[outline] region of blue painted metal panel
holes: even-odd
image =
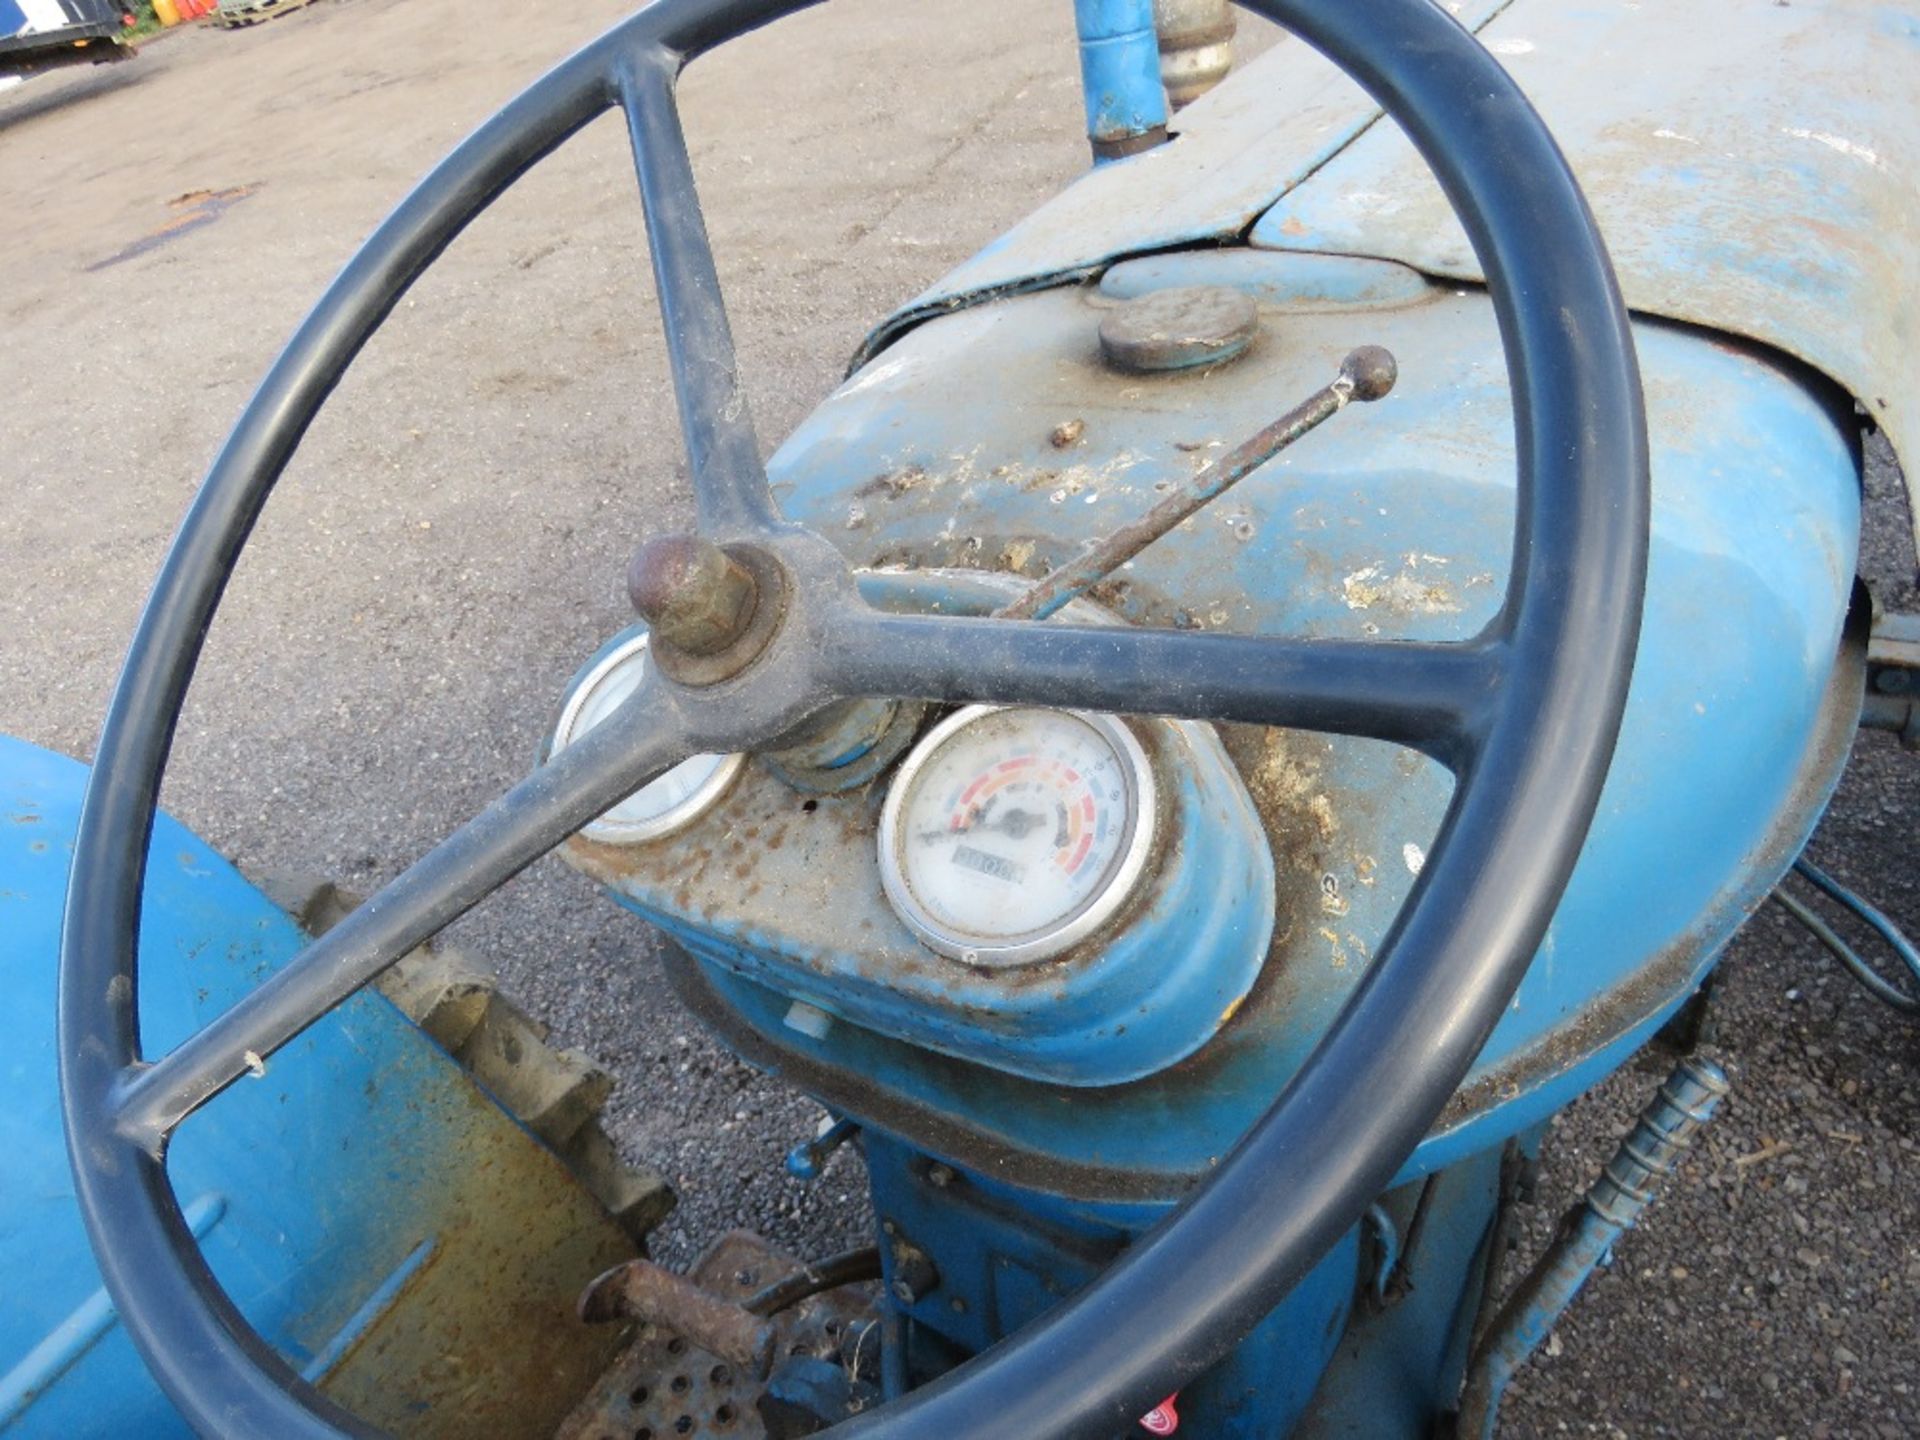
[[[1070,1207],[1045,1194],[1014,1189],[977,1174],[956,1172],[934,1179],[923,1155],[870,1132],[863,1144],[891,1279],[894,1241],[906,1241],[932,1257],[938,1284],[903,1309],[916,1323],[974,1354],[1033,1321],[1093,1279],[1125,1246],[1165,1214],[1167,1206]],[[1335,1353],[1356,1293],[1360,1248],[1357,1228],[1342,1237],[1282,1303],[1247,1336],[1236,1350],[1180,1396],[1177,1406],[1184,1432],[1225,1440],[1266,1440],[1289,1432],[1307,1408],[1323,1371]]]
[[[566,850],[570,861],[700,957],[848,1020],[933,1050],[1024,1076],[1074,1085],[1114,1085],[1158,1071],[1198,1050],[1253,987],[1267,955],[1273,916],[1273,866],[1257,813],[1208,728],[1154,725],[1142,731],[1159,775],[1163,817],[1152,870],[1128,919],[1057,958],[1003,969],[980,968],[930,952],[906,929],[882,893],[873,827],[874,793],[803,797],[757,766],[750,766],[723,801],[691,830],[652,845],[613,846],[577,839]],[[925,604],[975,612],[1005,599],[1000,590],[975,591],[930,577],[911,587]],[[1161,941],[1169,932],[1181,935],[1183,947],[1170,953]],[[891,589],[875,577],[869,590]]]
[[[1920,5],[1879,0],[1797,0],[1791,5],[1752,6],[1741,0],[1695,0],[1679,5],[1572,5],[1516,0],[1480,33],[1552,127],[1594,209],[1631,308],[1758,340],[1806,361],[1844,385],[1888,432],[1913,478],[1920,470],[1908,448],[1920,440],[1920,291],[1910,281],[1920,266],[1920,110]],[[1261,217],[1251,234],[1255,245],[1387,257],[1454,280],[1480,281],[1483,271],[1426,166],[1396,127],[1376,124]]]
[[[1271,420],[1276,410],[1323,382],[1352,344],[1379,341],[1399,354],[1402,382],[1392,397],[1333,422],[1130,564],[1106,597],[1141,623],[1378,639],[1468,637],[1492,615],[1505,585],[1513,503],[1511,417],[1495,322],[1483,293],[1424,285],[1414,300],[1341,306],[1330,294],[1371,294],[1338,259],[1339,276],[1275,303],[1282,270],[1250,251],[1239,259],[1266,309],[1249,357],[1209,373],[1151,380],[1101,368],[1094,331],[1110,303],[1092,288],[1053,290],[958,313],[914,332],[853,378],[782,447],[771,468],[783,505],[865,564],[1038,570],[1151,503],[1155,485]],[[1685,994],[1805,839],[1844,758],[1822,708],[1847,613],[1860,520],[1857,457],[1849,415],[1800,371],[1687,331],[1647,323],[1638,328],[1653,438],[1654,512],[1647,620],[1619,751],[1591,838],[1539,958],[1454,1108],[1406,1172],[1417,1175],[1531,1125],[1597,1078]],[[978,1067],[930,1065],[922,1053],[851,1025],[814,1040],[780,1028],[780,1001],[729,975],[708,977],[762,1035],[761,1063],[786,1063],[814,1089],[836,1072],[860,1077],[862,1093],[904,1099],[1004,1155],[1085,1168],[1059,1182],[1075,1194],[1174,1192],[1226,1150],[1295,1069],[1365,969],[1434,837],[1451,782],[1431,761],[1372,741],[1230,731],[1226,738],[1273,839],[1278,919],[1263,980],[1213,1045],[1170,1072],[1059,1102],[1051,1092]],[[910,476],[855,496],[847,477]],[[1065,419],[1084,423],[1066,451],[1049,438]],[[1181,954],[1185,936],[1174,928],[1154,936],[1162,953]],[[736,889],[724,911],[737,919],[755,903]],[[828,1093],[835,1106],[863,1114],[861,1095]]]
[[[169,1160],[177,1190],[188,1201],[225,1208],[205,1248],[220,1278],[273,1343],[298,1361],[309,1361],[412,1242],[387,1237],[385,1184],[353,1170],[350,1153],[380,1154],[386,1137],[365,1137],[337,1162],[324,1185],[290,1184],[278,1161],[258,1176],[235,1171],[234,1149],[261,1155],[266,1142],[309,1130],[354,1132],[367,1106],[363,1088],[384,1084],[417,1034],[378,997],[363,997],[273,1063],[266,1078],[239,1086],[179,1135]],[[4,1061],[8,1106],[0,1114],[0,1149],[10,1157],[0,1207],[0,1255],[6,1256],[10,1301],[0,1315],[0,1367],[10,1367],[90,1300],[99,1283],[71,1198],[55,1095],[52,978],[68,854],[84,771],[73,761],[0,737],[0,853],[7,964]],[[152,1046],[168,1046],[292,954],[303,941],[296,927],[195,836],[164,816],[156,827],[143,928],[143,1032]],[[25,1436],[103,1433],[186,1436],[117,1329],[99,1328],[76,1338],[58,1382],[35,1396],[6,1433]],[[301,1262],[323,1254],[332,1262],[316,1271]]]
[[[112,1330],[116,1320],[113,1303],[104,1286],[99,1286],[0,1376],[0,1432],[12,1428]],[[225,1197],[208,1193],[183,1206],[183,1218],[189,1233],[202,1243],[227,1212]],[[35,1418],[36,1424],[44,1417],[44,1408]]]
[[[1356,1307],[1295,1435],[1298,1440],[1378,1440],[1382,1437],[1430,1437],[1436,1420],[1455,1405],[1482,1296],[1486,1257],[1499,1203],[1503,1154],[1496,1149],[1458,1162],[1434,1178],[1419,1239],[1409,1244],[1383,1304],[1368,1295]],[[1413,1184],[1383,1198],[1382,1207],[1405,1238],[1423,1187]],[[1515,1148],[1536,1154],[1537,1134]]]
[[[1909,452],[1920,439],[1920,293],[1909,279],[1920,267],[1920,124],[1909,98],[1920,89],[1920,7],[1911,0],[1807,0],[1758,8],[1744,0],[1701,0],[1665,5],[1566,5],[1547,0],[1472,0],[1449,8],[1508,67],[1554,131],[1601,223],[1627,302],[1635,311],[1756,339],[1819,368],[1866,406],[1906,460],[1910,487],[1920,471]],[[1085,275],[1139,251],[1252,239],[1256,245],[1393,259],[1453,281],[1482,279],[1477,261],[1424,163],[1369,99],[1304,45],[1285,40],[1180,114],[1181,141],[1142,166],[1107,167],[1085,176],[878,325],[857,356],[863,363],[920,320],[989,298]]]
[[[217,1277],[258,1330],[296,1367],[366,1410],[369,1390],[410,1413],[417,1434],[458,1433],[463,1407],[492,1404],[498,1389],[514,1390],[515,1356],[468,1355],[449,1372],[437,1335],[451,1321],[486,1341],[502,1308],[558,1393],[516,1397],[517,1412],[483,1411],[489,1434],[546,1433],[570,1401],[563,1374],[584,1387],[603,1339],[566,1326],[574,1286],[630,1251],[624,1238],[537,1142],[479,1092],[452,1060],[380,995],[368,991],[349,1001],[191,1119],[169,1147],[169,1172]],[[16,739],[0,737],[0,1092],[0,1255],[8,1296],[0,1311],[0,1432],[11,1437],[188,1436],[113,1321],[73,1201],[57,1106],[53,1016],[58,933],[84,767]],[[169,1046],[258,983],[305,942],[296,925],[205,844],[164,815],[155,826],[141,928],[141,1028],[150,1051]],[[408,1307],[446,1285],[466,1290],[472,1308],[431,1314]],[[500,1241],[509,1233],[542,1280],[532,1285]],[[437,1409],[436,1366],[457,1396],[451,1411]],[[499,1282],[494,1296],[473,1296],[476,1264]]]

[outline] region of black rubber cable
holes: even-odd
[[[777,1314],[815,1295],[844,1285],[880,1279],[882,1275],[881,1253],[876,1246],[865,1246],[835,1254],[808,1265],[789,1277],[764,1287],[744,1302],[744,1308],[753,1314],[765,1317]]]
[[[1877,972],[1825,919],[1784,888],[1777,888],[1771,896],[1830,953],[1874,999],[1907,1016],[1920,1015],[1920,998],[1909,994]],[[1920,981],[1920,953],[1900,929],[1884,913],[1804,858],[1796,861],[1793,870],[1876,931],[1913,974]]]

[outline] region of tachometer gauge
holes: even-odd
[[[1124,724],[1110,716],[1034,708],[974,706],[959,711],[932,730],[903,763],[885,802],[879,833],[879,859],[885,893],[901,918],[929,947],[973,965],[1019,965],[1056,955],[1089,935],[1122,907],[1138,884],[1153,837],[1156,801],[1152,768],[1140,742]]]
[[[679,763],[584,827],[580,833],[592,840],[618,844],[652,840],[679,830],[710,808],[723,794],[743,765],[745,755],[701,754]],[[643,633],[618,645],[593,665],[572,691],[563,708],[551,746],[554,755],[599,724],[636,690],[646,670],[648,639]]]

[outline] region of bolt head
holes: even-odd
[[[746,569],[713,544],[696,536],[674,535],[649,540],[636,550],[627,573],[628,593],[637,612],[647,621],[653,642],[693,655],[715,655],[742,637],[752,620],[758,597],[755,582]]]

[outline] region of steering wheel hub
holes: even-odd
[[[670,679],[694,687],[713,685],[740,675],[764,653],[780,630],[786,614],[789,584],[781,565],[765,547],[748,544],[720,546],[694,535],[672,535],[649,540],[636,550],[627,573],[628,592],[637,613],[648,624],[655,661]]]

